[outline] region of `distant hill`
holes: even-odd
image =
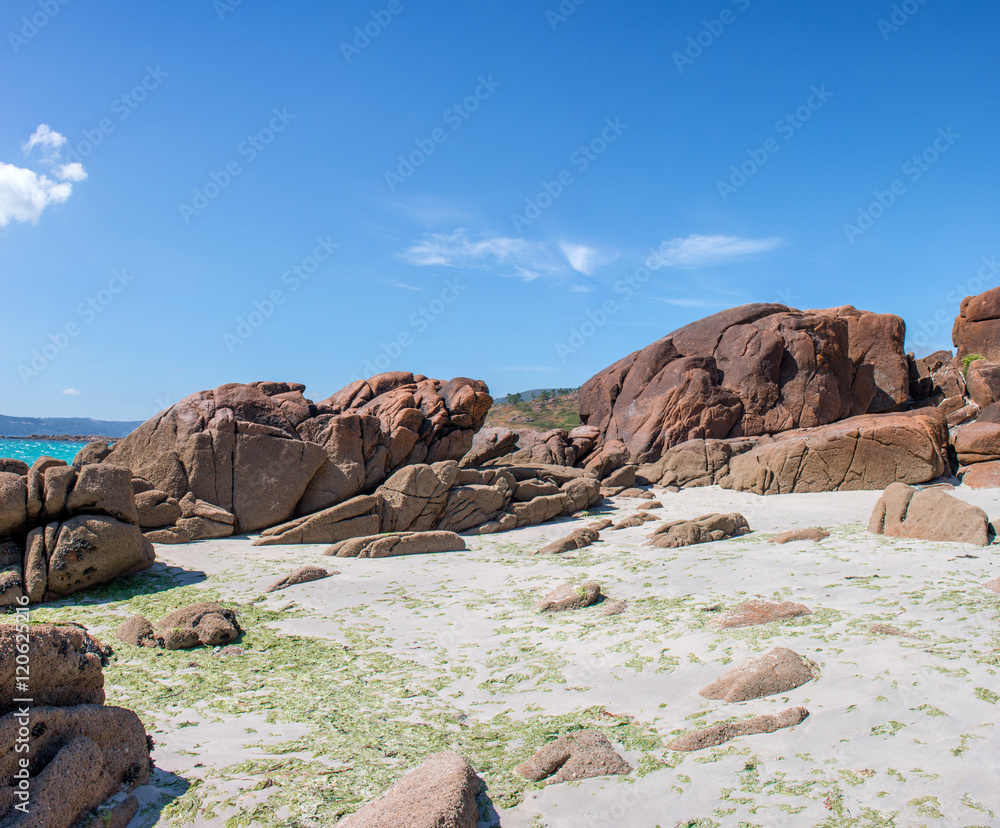
[[[579,411],[579,389],[535,389],[499,398],[494,404],[486,420],[485,427],[529,428],[544,431],[559,428],[571,430],[580,424]]]
[[[140,425],[142,421],[103,421],[86,418],[22,418],[0,415],[0,437],[27,437],[35,435],[68,436],[98,436],[118,438],[124,437]]]

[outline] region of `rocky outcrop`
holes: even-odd
[[[959,428],[954,432],[953,443],[958,461],[964,466],[980,463],[1000,460],[1000,425],[988,422],[974,422]]]
[[[1000,461],[989,461],[974,464],[964,469],[960,474],[962,484],[973,489],[1000,488]]]
[[[540,523],[587,508],[600,501],[600,484],[595,478],[579,470],[556,466],[490,466],[478,469],[462,468],[453,460],[439,463],[411,465],[397,472],[371,494],[359,496],[326,510],[265,530],[253,544],[264,545],[295,543],[336,543],[355,538],[386,533],[440,531],[469,534],[487,534]]]
[[[191,395],[150,420],[116,444],[106,461],[123,466],[181,503],[187,494],[232,516],[231,533],[251,532],[332,507],[376,486],[400,468],[415,464],[461,459],[472,447],[473,435],[482,426],[492,401],[483,382],[462,378],[444,382],[400,371],[357,381],[319,403],[306,398],[301,384],[269,382],[228,385]],[[198,538],[203,530],[222,532],[220,528],[193,521],[187,528]]]
[[[723,628],[739,628],[758,625],[812,614],[810,610],[803,604],[790,601],[777,602],[764,599],[751,599],[732,610],[722,614],[718,620],[719,626]]]
[[[918,490],[900,483],[895,483],[887,488],[873,510],[868,527],[869,532],[895,537],[937,541],[969,543],[979,546],[990,545],[993,535],[993,528],[986,513],[978,507],[964,502],[942,491],[935,489]]]
[[[150,568],[156,557],[152,545],[142,534],[129,469],[112,465],[85,464],[78,469],[52,457],[40,457],[23,475],[0,471],[0,542],[6,542],[6,552],[0,564],[0,606],[11,606],[26,595],[32,604],[61,597]]]
[[[97,810],[104,825],[123,825],[136,813],[138,803],[130,792],[150,781],[150,742],[140,720],[131,710],[104,706],[102,663],[112,651],[75,625],[26,625],[23,635],[30,644],[30,691],[15,690],[13,666],[21,644],[16,625],[0,625],[0,678],[4,711],[0,722],[0,824],[7,826],[42,826],[46,828],[65,828],[86,823]],[[13,749],[30,730],[30,751],[27,755]],[[34,702],[25,709],[6,700],[30,696]]]
[[[759,715],[740,721],[719,723],[675,739],[667,744],[668,749],[678,751],[695,751],[719,745],[741,736],[775,732],[779,729],[795,726],[805,720],[810,715],[806,708],[800,706],[787,709],[775,715]]]
[[[1000,364],[981,359],[971,361],[968,367],[965,378],[968,394],[980,409],[984,408],[1000,400]]]
[[[712,486],[727,472],[732,457],[750,450],[757,444],[757,439],[741,438],[732,440],[711,440],[699,439],[689,440],[667,450],[657,462],[639,467],[637,478],[639,483],[651,483],[682,488]]]
[[[746,662],[729,670],[698,693],[705,698],[734,702],[740,702],[787,692],[817,677],[817,666],[807,659],[786,648],[776,647],[758,658]]]
[[[579,393],[582,423],[600,429],[601,444],[620,439],[635,462],[654,462],[669,448],[691,439],[753,436],[827,424],[852,415],[897,410],[907,401],[909,380],[908,365],[902,346],[904,327],[900,317],[868,313],[848,307],[819,311],[801,311],[775,304],[753,304],[727,310],[691,324],[616,363],[586,382]]]
[[[912,484],[925,482],[948,472],[948,429],[942,413],[931,409],[920,409],[909,413],[860,416],[817,428],[792,431],[773,438],[762,438],[755,448],[731,459],[727,473],[718,480],[724,488],[763,494],[883,489],[896,481]]]
[[[30,697],[36,705],[58,707],[87,704],[100,706],[105,700],[103,668],[112,652],[110,648],[88,634],[84,628],[71,624],[32,624],[26,633],[19,633],[15,624],[0,624],[0,694],[0,716],[18,707],[12,700],[17,697]],[[19,646],[28,648],[26,653],[30,666],[27,689],[15,693],[16,661]]]
[[[463,756],[450,751],[430,755],[419,767],[406,774],[383,795],[337,823],[337,828],[443,828],[476,828],[479,816],[475,797],[482,783],[474,769]]]
[[[420,554],[431,554],[466,550],[466,544],[462,537],[452,532],[438,531],[404,532],[368,536],[342,541],[329,547],[323,554],[336,557],[379,558]]]
[[[666,522],[651,533],[649,545],[659,548],[676,548],[696,544],[717,541],[748,534],[751,530],[745,518],[737,513],[722,514],[716,513],[689,520],[681,519]]]
[[[632,768],[617,752],[604,733],[592,730],[580,730],[562,736],[537,751],[534,756],[517,766],[516,772],[524,778],[536,782],[557,783],[574,781],[601,776],[628,775]]]
[[[464,467],[474,467],[484,465],[490,461],[511,454],[517,450],[519,432],[506,428],[485,428],[474,435],[472,447],[468,453],[462,458],[460,465]]]
[[[540,612],[558,612],[583,608],[590,606],[602,598],[601,587],[597,582],[589,582],[578,585],[570,582],[561,585],[547,594],[541,601],[538,608]]]
[[[950,351],[939,351],[918,360],[908,356],[909,368],[909,390],[911,399],[915,401],[927,401],[932,405],[940,406],[946,413],[963,405],[965,396],[968,392],[961,359],[955,358]]]
[[[964,298],[960,307],[960,313],[953,326],[952,337],[959,358],[977,354],[992,362],[1000,362],[1000,288],[994,288],[977,295]]]

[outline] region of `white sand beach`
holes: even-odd
[[[244,537],[157,548],[158,563],[148,572],[35,611],[35,621],[73,620],[115,646],[116,658],[106,670],[108,702],[136,709],[156,742],[154,782],[138,791],[143,807],[132,826],[334,825],[435,750],[453,749],[466,756],[486,783],[479,825],[524,828],[594,826],[999,826],[1000,596],[982,585],[1000,575],[1000,562],[993,548],[887,538],[866,533],[866,524],[880,491],[760,497],[711,487],[671,493],[657,489],[662,519],[738,510],[755,530],[745,537],[670,550],[643,545],[655,525],[605,532],[593,547],[553,557],[529,553],[591,519],[579,518],[468,540],[468,552],[368,560],[323,558],[323,546],[254,546]],[[155,619],[193,600],[218,599],[238,610],[246,634],[235,647],[177,652],[133,648],[113,640],[114,626],[133,612]],[[562,732],[582,727],[603,730],[635,769],[630,775],[546,786],[524,781],[512,769]],[[820,676],[786,694],[739,704],[706,700],[697,692],[728,668],[779,645],[815,661]],[[798,726],[686,754],[664,747],[672,737],[721,721],[778,711],[803,704],[811,715]],[[597,580],[608,598],[628,601],[624,614],[605,618],[599,605],[560,614],[538,614],[537,599],[560,583]],[[813,614],[745,629],[720,629],[717,612],[757,595],[803,602]],[[341,574],[264,596],[267,585],[305,562],[329,567]],[[777,531],[823,526],[832,534],[821,542],[766,543]],[[953,493],[1000,519],[1000,491],[959,489]],[[614,498],[603,511],[623,517],[642,501]],[[878,622],[896,627],[902,636],[869,631]]]

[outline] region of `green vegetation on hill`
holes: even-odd
[[[570,430],[580,425],[579,410],[579,389],[561,388],[563,389],[539,389],[510,395],[495,402],[488,416],[485,427],[529,428],[544,431],[558,428]]]

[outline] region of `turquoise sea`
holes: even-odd
[[[55,441],[43,441],[0,438],[0,457],[24,460],[29,466],[42,455],[64,460],[68,463],[72,462],[76,454],[86,444],[82,442]]]

